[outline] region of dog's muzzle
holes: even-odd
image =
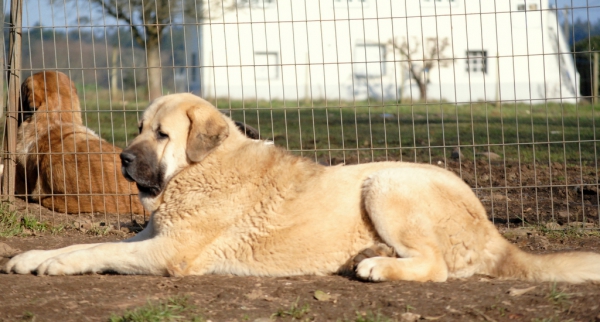
[[[133,182],[135,182],[140,192],[142,192],[154,196],[158,195],[162,191],[161,168],[156,164],[154,156],[144,156],[138,157],[138,155],[126,148],[120,155],[122,167],[121,166],[122,173],[126,180]]]

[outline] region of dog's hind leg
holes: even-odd
[[[364,206],[380,238],[388,245],[394,248],[398,258],[388,257],[374,257],[361,260],[356,269],[356,273],[359,278],[372,281],[399,280],[430,281],[446,281],[448,276],[448,268],[446,264],[435,234],[434,219],[431,213],[436,207],[431,204],[431,196],[432,190],[427,175],[420,176],[417,172],[421,169],[406,169],[400,168],[379,171],[370,177],[363,186],[363,196]]]

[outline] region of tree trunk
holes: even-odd
[[[415,65],[410,64],[409,67],[410,73],[413,79],[417,85],[419,89],[420,93],[420,100],[422,101],[426,101],[427,99],[427,81],[424,76],[423,70],[421,70],[417,71],[414,66]]]
[[[154,40],[148,39],[146,43],[147,66],[148,70],[147,74],[148,76],[148,83],[149,99],[153,100],[158,97],[162,96],[162,75],[161,68],[160,53],[158,43],[158,39]]]
[[[118,48],[113,46],[112,51],[112,58],[111,81],[111,95],[112,101],[118,101],[122,98],[118,87],[118,71],[117,67],[118,59]]]
[[[427,82],[425,81],[423,81],[419,83],[420,96],[420,100],[422,101],[426,101],[427,99]]]

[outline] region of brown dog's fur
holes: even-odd
[[[52,210],[68,213],[89,213],[96,212],[121,214],[130,213],[143,214],[143,208],[137,197],[137,188],[125,180],[119,173],[121,165],[119,157],[121,149],[107,142],[83,125],[79,100],[74,83],[64,73],[49,71],[35,73],[24,81],[21,88],[21,106],[17,142],[18,160],[17,164],[16,193],[29,198]]]

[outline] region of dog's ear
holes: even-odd
[[[258,130],[253,127],[242,122],[236,121],[235,120],[235,124],[239,131],[240,131],[248,138],[257,140],[260,139],[260,135]]]
[[[33,77],[29,77],[21,84],[20,101],[18,117],[18,125],[28,119],[32,116],[36,109],[34,102],[39,102],[35,96],[35,94],[32,89]]]
[[[206,108],[196,106],[188,109],[187,114],[191,123],[187,141],[186,153],[189,159],[193,162],[199,162],[215,148],[223,142],[229,136],[229,126],[221,114],[216,109]]]

